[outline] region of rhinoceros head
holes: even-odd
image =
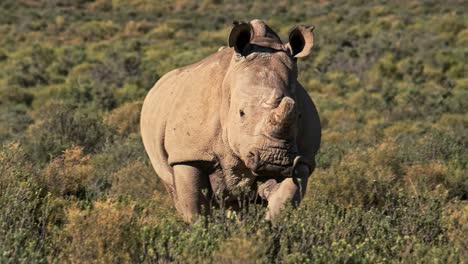
[[[278,35],[262,21],[254,20],[249,23],[243,23],[235,22],[228,41],[230,46],[234,51],[230,67],[223,85],[229,87],[229,111],[227,115],[226,135],[230,147],[249,169],[258,174],[276,174],[280,173],[286,176],[290,175],[294,161],[299,155],[297,142],[298,126],[301,116],[297,90],[302,88],[297,80],[297,58],[308,55],[313,45],[313,27],[297,26],[290,31],[288,43],[283,44]]]

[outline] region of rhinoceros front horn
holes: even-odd
[[[296,116],[295,102],[292,98],[288,97],[284,97],[281,101],[277,108],[273,109],[267,121],[266,128],[268,134],[276,138],[284,139],[290,136],[291,132],[291,128]]]

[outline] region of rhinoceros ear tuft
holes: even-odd
[[[289,36],[289,42],[285,45],[292,55],[297,58],[307,56],[310,52],[314,42],[314,38],[313,34],[314,26],[307,27],[302,25],[293,27],[290,31]]]
[[[250,41],[252,36],[252,26],[248,23],[234,21],[233,24],[234,25],[232,29],[228,39],[228,43],[229,47],[233,47],[237,53],[242,54],[242,53],[244,49]]]

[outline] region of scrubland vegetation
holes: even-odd
[[[0,263],[60,262],[85,263],[163,263],[167,262],[260,263],[344,263],[414,262],[464,263],[468,256],[468,81],[467,72],[468,56],[467,1],[306,1],[302,4],[289,1],[215,1],[85,0],[1,0],[0,6]],[[248,20],[262,18],[285,38],[289,28],[298,23],[316,26],[316,44],[311,55],[299,61],[300,79],[319,108],[323,126],[323,140],[316,171],[310,181],[307,197],[298,210],[287,210],[276,225],[263,221],[263,209],[253,205],[245,207],[236,217],[227,218],[221,209],[189,226],[181,221],[148,161],[138,132],[139,112],[144,96],[161,75],[174,68],[194,62],[214,52],[226,42],[232,19]]]

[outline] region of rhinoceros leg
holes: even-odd
[[[294,177],[285,179],[279,183],[275,180],[271,179],[259,186],[258,191],[259,195],[268,201],[268,210],[265,218],[268,220],[275,218],[281,211],[287,203],[291,203],[294,207],[299,205],[300,202],[304,196],[307,186],[308,178],[310,174],[309,168],[306,166],[300,166],[298,167]]]
[[[195,220],[196,216],[201,212],[202,206],[206,206],[208,205],[206,197],[204,197],[202,190],[206,189],[209,187],[207,178],[203,171],[196,167],[191,165],[180,164],[174,166],[174,179],[175,191],[174,200],[176,209],[182,214],[184,221],[191,223]]]

